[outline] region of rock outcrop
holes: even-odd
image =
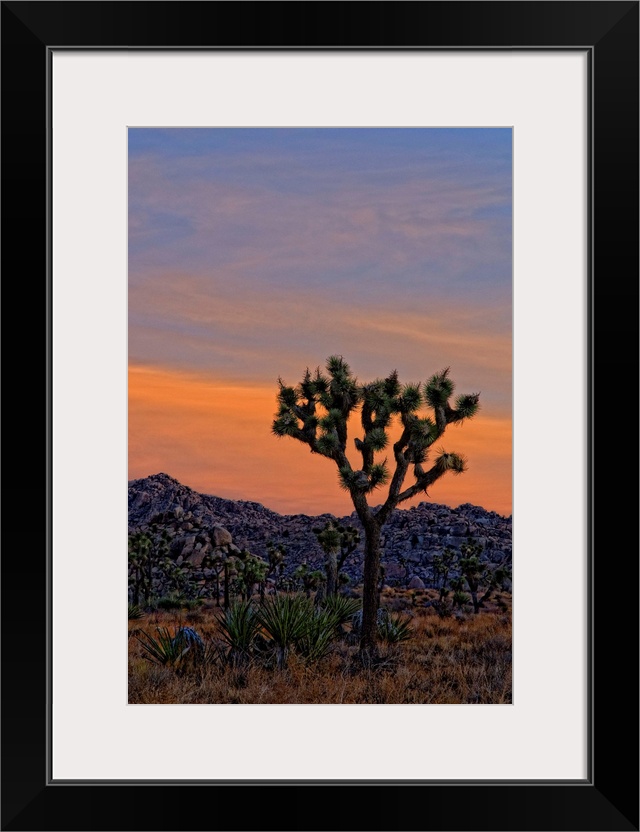
[[[171,558],[187,560],[198,567],[205,556],[216,548],[230,547],[230,551],[244,549],[267,559],[267,543],[283,544],[286,551],[285,574],[290,574],[305,560],[314,570],[323,568],[324,557],[313,530],[331,519],[344,525],[361,526],[355,513],[339,519],[330,514],[311,516],[303,514],[281,515],[255,502],[229,500],[196,492],[163,473],[129,482],[129,531],[143,527],[159,515],[171,539]],[[484,546],[483,557],[496,564],[506,560],[510,563],[512,551],[512,519],[467,503],[454,508],[434,503],[422,502],[413,508],[396,510],[383,529],[383,563],[385,567],[385,579],[388,584],[418,588],[433,585],[431,562],[434,554],[440,553],[447,547],[458,550],[469,536]],[[353,584],[361,583],[362,577],[363,542],[349,557],[343,569]]]

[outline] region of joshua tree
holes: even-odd
[[[313,530],[325,555],[326,587],[326,595],[331,596],[337,594],[338,576],[338,562],[337,557],[340,546],[341,536],[336,526],[330,520],[322,530],[315,529]]]
[[[507,565],[507,556],[497,565],[492,565],[480,559],[480,555],[484,547],[469,537],[466,543],[460,547],[461,557],[459,561],[461,576],[466,582],[475,614],[479,612],[480,607],[490,598],[498,587],[509,577],[510,571]],[[478,592],[483,590],[483,594],[479,596]]]
[[[144,599],[144,604],[148,607],[154,590],[161,591],[169,580],[176,580],[174,565],[169,556],[169,539],[165,529],[161,526],[158,519],[154,517],[148,525],[130,534],[128,539],[129,583],[132,589],[133,603],[139,604],[141,593]]]
[[[261,589],[261,599],[264,595],[264,583],[267,577],[268,565],[263,559],[250,553],[248,550],[244,549],[236,556],[236,569],[238,574],[236,580],[237,585],[242,599],[246,601],[250,600],[256,584],[260,585]]]
[[[139,606],[141,602],[141,595],[144,595],[144,602],[148,605],[151,592],[151,579],[150,570],[152,561],[153,541],[150,535],[143,531],[138,531],[129,535],[128,542],[129,584],[131,588],[133,604]]]
[[[267,552],[269,567],[268,566],[267,579],[273,575],[275,588],[277,593],[279,578],[281,581],[285,564],[286,548],[281,544],[276,544],[272,541],[267,542]]]
[[[329,596],[337,594],[339,582],[339,573],[348,555],[354,552],[360,540],[359,531],[353,526],[346,527],[336,524],[332,521],[328,521],[322,529],[312,529],[325,554],[326,588],[326,595]]]
[[[309,571],[308,563],[304,562],[295,569],[294,577],[301,585],[305,592],[307,598],[310,598],[312,591],[321,589],[325,582],[326,578],[320,570]]]
[[[377,584],[381,557],[381,530],[398,505],[427,490],[448,471],[459,474],[465,470],[466,462],[461,455],[439,450],[428,468],[424,467],[431,448],[443,435],[448,425],[461,423],[476,414],[480,394],[459,395],[452,406],[450,401],[454,388],[447,368],[435,374],[424,384],[401,384],[395,369],[388,377],[360,385],[343,357],[333,355],[326,361],[326,373],[317,368],[314,375],[307,369],[300,384],[295,387],[287,386],[280,377],[277,397],[279,408],[272,424],[272,431],[277,437],[290,436],[309,446],[312,452],[332,460],[338,468],[340,485],[348,491],[365,533],[363,611],[360,651],[362,659],[372,658],[376,652],[376,626],[378,602]],[[353,441],[362,458],[361,467],[353,467],[347,456],[347,424],[350,416],[359,406],[362,435]],[[375,454],[387,448],[394,416],[400,421],[401,434],[392,447],[392,472],[385,461],[375,461]],[[367,498],[375,489],[389,483],[385,502],[376,510],[369,506]],[[411,467],[414,481],[410,486],[402,487]],[[421,415],[420,410],[426,405],[433,415]]]

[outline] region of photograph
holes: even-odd
[[[130,128],[128,132],[128,624],[129,704],[512,704],[512,130],[508,128]]]
[[[3,578],[3,764],[0,829],[10,832],[212,830],[456,830],[464,832],[639,832],[638,651],[637,546],[628,531],[639,501],[616,463],[637,452],[636,432],[611,431],[638,373],[638,218],[639,0],[375,3],[42,3],[2,0],[4,308],[41,347],[42,371],[19,359],[15,338],[5,355],[5,438],[21,455],[6,466]]]

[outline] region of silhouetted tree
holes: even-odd
[[[442,437],[448,425],[461,423],[476,414],[480,394],[458,395],[453,406],[449,403],[455,389],[447,368],[435,374],[424,384],[400,384],[396,370],[385,378],[360,385],[343,357],[334,355],[326,361],[326,373],[317,368],[314,375],[307,369],[301,382],[295,387],[287,386],[280,377],[277,397],[279,408],[272,424],[272,431],[277,437],[290,436],[309,446],[311,452],[333,460],[338,469],[340,485],[348,491],[365,534],[364,563],[363,612],[360,651],[363,661],[371,658],[376,654],[378,594],[377,588],[381,556],[381,529],[399,504],[424,492],[448,471],[459,474],[465,470],[466,463],[461,455],[440,450],[428,468],[424,467],[433,444]],[[346,456],[349,416],[359,407],[362,432],[353,442],[363,461],[360,467],[354,467]],[[400,420],[401,434],[392,447],[393,458],[391,472],[385,460],[376,462],[375,455],[387,448],[394,417]],[[389,483],[386,500],[376,512],[369,506],[367,498],[375,489]],[[411,468],[414,482],[405,488],[404,481]],[[431,409],[432,415],[420,415],[420,409],[425,406]]]

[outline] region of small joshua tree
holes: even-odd
[[[169,538],[158,517],[151,520],[148,526],[139,529],[128,535],[129,584],[132,590],[134,604],[140,604],[140,596],[143,596],[145,607],[149,606],[151,602],[151,597],[154,592],[162,592],[168,580],[168,574],[172,579],[176,577],[171,570],[172,562],[169,556]]]
[[[326,587],[325,592],[328,597],[336,594],[338,585],[338,562],[337,557],[340,546],[341,536],[336,526],[330,520],[322,530],[313,529],[318,541],[325,554]]]
[[[152,561],[153,543],[152,537],[145,531],[137,531],[129,535],[128,544],[129,584],[131,590],[133,604],[139,607],[144,596],[144,603],[148,605],[151,592],[151,582],[150,565]]]
[[[286,548],[281,544],[277,544],[270,540],[267,544],[268,565],[267,578],[273,576],[275,588],[277,593],[279,580],[281,581],[285,566]]]
[[[294,574],[294,578],[304,590],[307,598],[310,598],[312,591],[318,590],[323,587],[326,579],[322,572],[318,570],[311,571],[305,561],[296,568]]]
[[[463,609],[471,604],[476,615],[498,588],[503,586],[510,576],[510,570],[507,562],[508,556],[496,565],[482,559],[481,555],[484,547],[469,536],[466,543],[462,544],[459,553],[447,547],[441,555],[434,555],[432,562],[434,581],[440,593],[439,599],[432,604],[440,616],[446,616],[456,609]],[[451,592],[451,604],[447,599]]]
[[[278,378],[278,411],[272,423],[272,432],[279,437],[291,437],[309,446],[311,452],[332,460],[337,467],[341,487],[348,491],[365,534],[363,608],[360,653],[365,660],[376,655],[378,594],[377,588],[381,557],[381,530],[398,505],[427,490],[448,471],[458,475],[466,469],[465,459],[460,455],[439,450],[429,467],[424,467],[434,443],[440,439],[450,424],[460,424],[477,413],[479,394],[459,395],[451,405],[454,386],[447,368],[433,375],[423,384],[401,384],[396,371],[369,383],[359,384],[346,361],[340,356],[333,355],[326,361],[326,373],[317,368],[313,374],[307,369],[300,384],[293,388]],[[360,406],[361,436],[353,440],[362,460],[361,467],[353,467],[347,456],[348,420]],[[400,421],[401,435],[392,447],[392,470],[386,459],[377,462],[376,454],[389,446],[389,433],[394,417]],[[376,488],[389,485],[384,503],[376,511],[368,504],[368,497]],[[414,481],[407,488],[403,484],[411,468]],[[420,413],[425,406],[432,410],[430,415]]]
[[[349,554],[356,550],[360,537],[358,530],[351,526],[345,527],[328,520],[322,529],[313,528],[313,531],[325,554],[326,588],[326,595],[331,596],[337,594],[340,578],[340,570]]]
[[[461,557],[459,561],[461,576],[465,581],[472,600],[474,614],[478,613],[480,608],[493,594],[498,587],[502,585],[509,576],[509,569],[506,562],[506,557],[496,566],[481,560],[480,556],[484,547],[469,537],[466,543],[460,547]],[[478,595],[481,590],[483,595]]]
[[[260,585],[261,589],[261,598],[264,594],[263,589],[267,574],[268,568],[268,564],[262,559],[252,554],[248,550],[244,549],[236,556],[236,568],[237,574],[236,581],[237,587],[243,600],[248,601],[250,600],[256,585]]]

